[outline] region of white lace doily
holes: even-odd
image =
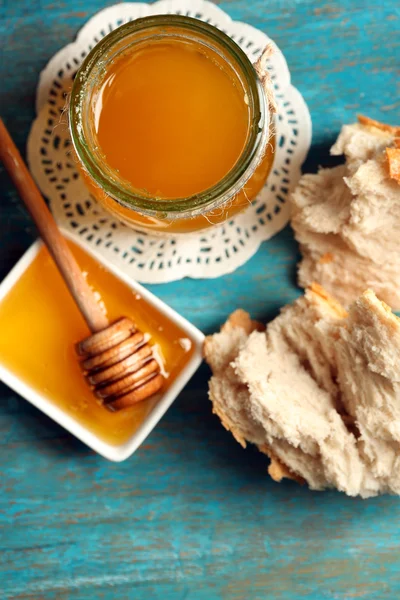
[[[244,23],[234,21],[218,7],[206,0],[161,0],[153,4],[131,3],[118,4],[101,11],[86,23],[74,42],[65,47],[52,58],[40,76],[36,102],[37,117],[33,124],[28,141],[28,159],[31,170],[42,191],[49,201],[51,209],[59,224],[92,251],[110,261],[131,277],[141,282],[156,283],[176,280],[186,276],[197,278],[212,278],[231,272],[244,263],[257,251],[259,245],[284,227],[289,217],[288,194],[299,178],[301,165],[309,148],[311,137],[311,121],[307,107],[301,95],[290,83],[290,75],[285,59],[277,47],[268,64],[279,109],[276,125],[277,145],[272,171],[264,188],[254,203],[244,212],[222,226],[190,236],[158,237],[132,231],[102,209],[90,196],[82,182],[70,153],[70,144],[64,109],[67,95],[71,88],[74,75],[83,59],[99,40],[117,27],[136,18],[152,14],[183,14],[207,21],[230,35],[241,47],[254,63],[269,40],[266,34]]]

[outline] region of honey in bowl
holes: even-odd
[[[112,213],[131,226],[173,233],[191,232],[222,222],[247,206],[263,187],[273,162],[274,141],[270,134],[271,123],[264,90],[250,61],[241,49],[227,36],[212,26],[197,20],[173,15],[165,15],[135,20],[112,32],[94,48],[83,64],[75,79],[70,106],[70,128],[75,150],[84,180],[91,193]]]
[[[111,412],[95,397],[85,381],[75,353],[75,344],[90,333],[82,316],[69,293],[54,263],[45,247],[41,247],[37,255],[14,286],[0,301],[0,363],[27,384],[56,405],[104,442],[117,446],[127,441],[135,432],[153,408],[158,398],[152,397],[136,405],[117,412]],[[124,315],[131,318],[141,330],[149,333],[167,375],[164,391],[171,385],[193,354],[193,343],[181,329],[166,316],[142,298],[79,247],[71,242],[70,248],[107,313],[110,322]]]

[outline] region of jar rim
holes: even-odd
[[[245,53],[234,40],[225,33],[210,24],[194,18],[181,15],[153,15],[140,18],[122,25],[108,34],[92,49],[83,62],[75,76],[69,103],[69,127],[73,145],[78,158],[89,175],[104,193],[126,208],[137,211],[148,216],[162,216],[166,219],[186,218],[217,208],[238,193],[251,176],[263,154],[268,140],[269,112],[264,90],[251,62]],[[185,197],[165,199],[142,195],[132,188],[127,181],[125,186],[120,178],[110,176],[101,166],[91,150],[91,146],[85,134],[84,119],[84,104],[88,97],[87,89],[98,64],[106,58],[119,43],[137,33],[163,26],[163,32],[157,35],[161,37],[167,37],[167,27],[177,27],[194,34],[202,34],[208,39],[220,45],[239,67],[246,86],[247,99],[250,107],[249,134],[244,148],[236,163],[224,177],[211,187],[198,193]]]

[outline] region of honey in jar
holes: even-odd
[[[264,91],[247,56],[230,38],[215,28],[198,20],[175,15],[142,18],[121,27],[110,34],[93,49],[76,76],[70,104],[70,126],[72,138],[83,177],[90,191],[107,209],[132,226],[174,233],[190,232],[219,223],[249,205],[263,186],[273,161],[273,142],[270,138],[270,123]]]
[[[56,405],[103,441],[111,445],[120,446],[132,436],[157,402],[156,395],[136,405],[117,412],[108,411],[93,394],[85,381],[75,353],[75,344],[90,334],[87,326],[46,248],[42,246],[36,256],[17,282],[0,301],[0,363],[25,383]],[[194,346],[179,327],[79,247],[71,242],[70,247],[77,261],[111,321],[126,316],[132,319],[142,331],[149,333],[152,341],[156,346],[166,377],[164,391],[168,388],[191,358]]]

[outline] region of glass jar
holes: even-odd
[[[135,229],[176,234],[197,231],[222,223],[247,207],[263,187],[273,163],[274,139],[271,133],[271,117],[265,91],[248,57],[231,38],[211,25],[196,19],[175,15],[161,15],[142,18],[126,24],[113,31],[94,47],[81,66],[75,78],[70,101],[69,113],[70,133],[82,176],[91,194],[113,215]],[[118,170],[109,165],[100,147],[95,128],[96,116],[95,106],[109,68],[121,57],[155,41],[153,40],[182,41],[186,44],[192,44],[217,60],[219,68],[233,73],[243,91],[248,113],[248,130],[244,146],[236,162],[226,175],[209,188],[186,197],[164,198],[134,188],[132,184],[121,176]]]

